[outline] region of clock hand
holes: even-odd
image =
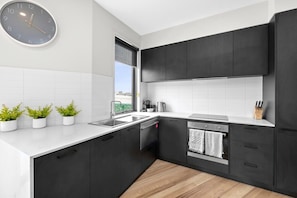
[[[29,23],[26,19],[25,22],[29,24],[31,28],[32,27],[36,29],[41,32],[41,33],[46,34],[46,32],[37,26],[32,24],[32,21],[30,25],[30,21]],[[32,16],[32,15],[31,14],[31,16]]]
[[[30,25],[28,26],[32,26],[32,25],[34,14],[32,13],[30,17],[30,20],[28,24]]]
[[[30,25],[44,34],[46,34],[46,32],[37,26],[36,26],[32,24]]]

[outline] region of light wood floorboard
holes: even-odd
[[[146,170],[137,180],[120,198],[134,198],[139,197],[143,198],[147,197],[154,198],[172,198],[176,197],[183,198],[286,198],[287,196],[260,188],[245,184],[228,179],[203,172],[178,165],[160,160],[156,160],[149,169]]]

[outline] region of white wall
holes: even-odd
[[[45,0],[35,0],[35,2],[50,11],[50,12],[56,20],[58,27],[58,33],[55,41],[46,46],[35,48],[24,46],[17,43],[10,39],[2,29],[0,29],[0,51],[1,53],[0,66],[27,68],[43,69],[59,71],[71,71],[92,73],[92,47],[91,49],[92,41],[92,0],[62,0],[64,1],[54,0],[49,1]],[[2,7],[8,0],[0,0],[0,6]]]
[[[297,8],[297,0],[269,0],[266,2],[261,2],[257,4],[249,6],[232,11],[220,14],[210,17],[198,20],[188,23],[148,34],[142,36],[141,41],[141,49],[145,49],[149,48],[168,44],[197,38],[220,33],[234,30],[257,25],[268,23],[273,15],[273,14],[284,11]]]
[[[275,13],[276,13],[288,10],[297,8],[297,1],[295,0],[274,0],[275,2],[274,1],[275,7]]]
[[[139,47],[141,38],[138,34],[101,7],[97,3],[93,2],[93,41],[92,39],[93,47],[93,67],[92,96],[92,120],[96,120],[105,119],[110,116],[110,101],[114,100],[114,78],[113,80],[114,72],[115,50],[115,36],[120,38],[134,46]]]
[[[245,117],[253,117],[253,112],[256,100],[262,100],[262,77],[247,77],[245,78],[224,78],[202,79],[183,81],[152,83],[147,84],[148,99],[154,104],[158,101],[166,102],[167,111],[174,112],[191,113],[214,114]]]
[[[93,47],[93,73],[108,76],[113,76],[114,72],[115,48],[114,50],[115,36],[116,36],[133,45],[140,48],[140,43],[141,37],[134,31],[120,21],[104,9],[99,5],[93,1],[93,41],[92,39]]]
[[[236,10],[217,15],[203,19],[170,28],[142,36],[141,43],[141,49],[144,49],[158,46],[173,43],[187,40],[220,33],[257,25],[267,23],[268,21],[268,2],[261,2],[261,3]]]

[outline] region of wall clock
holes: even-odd
[[[12,1],[7,3],[1,8],[0,13],[1,21],[1,25],[3,29],[11,38],[19,43],[29,46],[42,46],[49,43],[56,37],[57,31],[57,26],[56,22],[51,14],[44,8],[32,2],[26,1]]]

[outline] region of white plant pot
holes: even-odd
[[[42,128],[46,127],[46,118],[40,118],[38,119],[33,119],[32,124],[32,128]]]
[[[0,121],[0,131],[6,132],[9,131],[13,131],[17,129],[17,120],[13,120],[9,121]]]
[[[67,116],[63,117],[63,125],[73,125],[75,121],[74,116]]]

